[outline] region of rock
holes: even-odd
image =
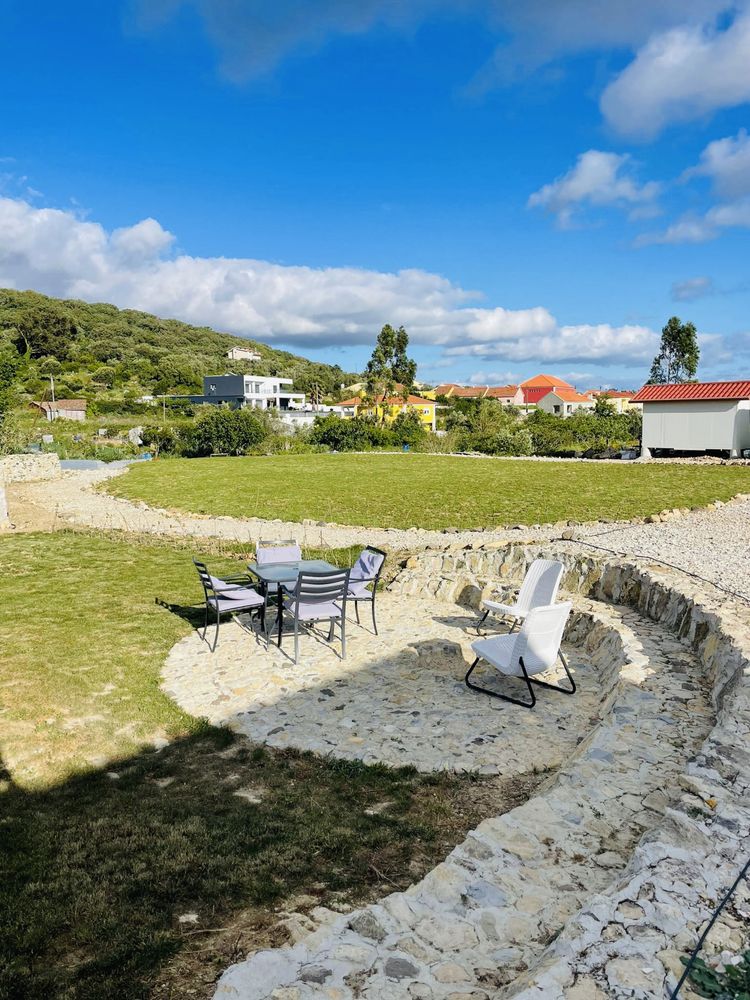
[[[386,935],[386,931],[371,911],[367,910],[362,910],[356,914],[349,922],[348,926],[355,932],[363,937],[379,942],[385,939]],[[381,805],[385,806],[391,805],[387,802]]]
[[[300,971],[299,976],[299,980],[304,983],[324,984],[332,974],[332,970],[321,965],[309,965],[303,967]]]
[[[574,540],[576,536],[573,529],[568,528],[563,531],[561,536],[563,540]]]
[[[399,980],[407,978],[412,978],[418,974],[419,970],[413,963],[406,959],[398,957],[389,957],[385,964],[385,974],[388,978]]]

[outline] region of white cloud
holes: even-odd
[[[750,228],[750,196],[732,202],[717,205],[708,210],[703,216],[686,216],[669,226],[662,232],[641,234],[635,242],[636,246],[661,244],[703,243],[717,238],[725,228]]]
[[[684,172],[682,180],[687,180],[695,176],[705,176],[711,179],[716,194],[723,199],[734,200],[750,193],[750,137],[745,129],[740,129],[736,136],[726,137],[709,143],[703,151],[698,164]]]
[[[527,207],[540,207],[556,215],[560,224],[564,226],[571,223],[575,210],[583,205],[604,206],[629,206],[636,211],[646,209],[652,213],[661,186],[653,181],[640,185],[627,171],[631,161],[627,154],[617,154],[592,149],[580,154],[574,166],[565,174],[530,195]]]
[[[671,296],[676,301],[691,301],[714,294],[715,290],[712,278],[705,276],[696,277],[673,283],[671,290]]]
[[[650,38],[627,67],[603,92],[599,105],[607,122],[621,134],[646,138],[654,137],[669,124],[700,118],[721,108],[733,107],[750,101],[750,13],[743,2],[740,11],[723,31],[712,25],[681,24]]]
[[[646,327],[598,325],[559,326],[553,315],[542,306],[519,310],[475,307],[478,293],[466,291],[440,275],[412,269],[391,273],[344,267],[324,268],[279,265],[261,260],[193,257],[183,254],[164,256],[175,238],[152,219],[108,233],[100,224],[81,219],[72,212],[38,207],[20,199],[0,198],[0,286],[35,289],[57,296],[112,302],[122,307],[138,308],[276,343],[312,348],[370,343],[383,322],[404,323],[415,346],[442,347],[444,359],[475,358],[493,362],[583,362],[601,364],[650,360],[656,344],[656,335]]]

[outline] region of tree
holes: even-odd
[[[616,412],[615,408],[608,395],[605,394],[597,396],[593,412],[596,417],[605,417],[614,416]]]
[[[697,340],[697,332],[693,323],[684,323],[676,316],[670,318],[662,330],[660,349],[653,362],[648,380],[649,384],[660,384],[690,381],[695,378],[700,354],[700,350]]]
[[[387,323],[381,330],[374,350],[365,370],[366,394],[375,401],[381,396],[385,399],[394,395],[397,385],[401,385],[400,394],[405,403],[412,389],[417,367],[416,362],[408,357],[406,353],[409,341],[408,334],[402,325],[397,331]],[[382,409],[382,420],[386,418],[386,405]]]

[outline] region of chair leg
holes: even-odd
[[[327,640],[329,643],[333,641],[334,635],[334,631],[335,619],[331,618],[329,625],[329,631]]]
[[[213,644],[211,648],[211,652],[214,652],[217,646],[218,640],[220,621],[220,612],[217,606],[216,613],[216,622],[215,635]]]
[[[357,624],[360,624],[359,605],[359,601],[355,600],[354,603],[355,607],[355,611]]]
[[[208,602],[206,602],[205,608],[205,612],[204,625],[201,638],[203,642],[205,641],[207,630],[208,625],[209,609]]]
[[[568,695],[574,694],[577,690],[575,682],[571,674],[564,656],[560,650],[558,655],[563,665],[566,675],[571,686],[570,689],[534,678],[530,678],[531,683],[543,687]]]
[[[294,635],[294,663],[296,664],[298,660],[299,638],[298,624],[298,620],[295,616]]]
[[[346,647],[345,624],[345,616],[343,611],[340,620],[341,632],[342,660],[346,658]]]
[[[378,635],[376,620],[375,609],[375,597],[374,592],[371,603],[372,616],[373,624],[375,635]]]
[[[476,625],[477,632],[479,630],[487,618],[490,612],[489,607],[480,618]]]
[[[536,697],[531,685],[530,680],[521,662],[523,673],[530,699],[529,701],[525,701],[514,698],[475,684],[470,681],[470,677],[478,664],[480,659],[478,656],[465,675],[465,684],[471,689],[508,702],[527,708],[533,708],[536,703]]]

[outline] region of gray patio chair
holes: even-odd
[[[512,619],[510,631],[514,631],[519,623],[523,621],[531,610],[536,607],[550,605],[555,603],[564,570],[563,564],[557,561],[541,559],[536,559],[530,565],[526,573],[514,605],[488,600],[482,602],[485,611],[476,626],[478,630],[491,613]]]
[[[523,707],[533,708],[537,701],[532,685],[537,685],[569,695],[575,694],[576,686],[560,647],[565,627],[572,608],[571,601],[530,609],[519,632],[485,638],[471,643],[476,658],[465,676],[465,683],[469,688]],[[504,675],[524,679],[530,700],[524,701],[474,683],[470,679],[480,660],[484,660]],[[537,679],[535,675],[552,668],[559,656],[570,685],[569,689]]]
[[[357,561],[350,571],[347,600],[354,603],[357,623],[360,624],[359,607],[360,602],[371,602],[371,608],[374,632],[378,634],[375,611],[375,599],[379,580],[386,556],[385,552],[372,546],[367,546],[362,551]]]
[[[344,569],[323,573],[300,573],[296,584],[284,601],[281,611],[290,615],[294,623],[294,663],[298,661],[299,639],[299,626],[326,620],[330,622],[328,641],[332,642],[334,635],[334,625],[338,623],[341,635],[342,660],[346,658],[346,645],[345,628],[347,595],[349,587],[349,569]],[[279,645],[281,645],[282,628],[280,623]]]
[[[214,611],[216,618],[216,630],[211,652],[215,650],[218,640],[221,615],[243,611],[258,611],[261,628],[265,630],[265,599],[252,587],[247,585],[246,579],[239,580],[224,580],[212,576],[204,563],[193,558],[204,591],[205,605],[205,618],[202,639],[205,639],[209,621],[209,611]]]
[[[256,562],[260,565],[272,563],[281,563],[296,562],[302,559],[301,547],[294,539],[288,540],[259,540],[256,546]]]

